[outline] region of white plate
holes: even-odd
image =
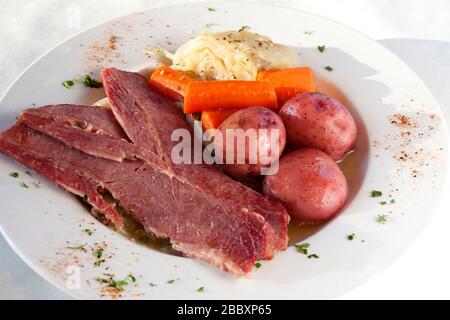
[[[319,255],[321,259],[308,259],[291,247],[253,272],[250,278],[236,278],[198,261],[164,254],[135,243],[103,226],[93,218],[79,200],[36,174],[30,177],[20,165],[5,156],[0,156],[0,193],[2,200],[0,223],[3,234],[14,249],[36,272],[62,290],[75,297],[84,298],[111,297],[94,279],[105,271],[123,279],[130,273],[137,276],[137,284],[128,286],[121,296],[129,298],[179,298],[194,299],[217,298],[335,298],[361,283],[396,259],[417,236],[429,219],[440,197],[447,170],[447,136],[440,110],[427,88],[405,64],[379,44],[344,26],[303,12],[285,8],[228,2],[180,5],[150,10],[114,20],[82,33],[51,50],[26,70],[9,90],[0,103],[0,130],[7,129],[22,109],[52,103],[71,103],[90,104],[104,96],[103,90],[87,89],[78,85],[69,90],[60,85],[62,81],[91,72],[96,76],[102,66],[116,66],[130,71],[153,66],[155,61],[147,57],[143,49],[159,46],[172,50],[201,31],[237,29],[244,25],[250,26],[251,30],[270,37],[277,42],[292,46],[300,55],[301,64],[314,68],[319,88],[337,97],[349,106],[359,123],[358,151],[346,163],[346,172],[351,175],[352,196],[349,203],[340,215],[321,228],[303,230],[301,235],[311,246],[311,252]],[[68,244],[86,243],[89,250],[102,241],[107,242],[106,255],[113,255],[100,267],[95,267],[93,254],[67,249]],[[80,288],[68,287],[68,269],[71,265],[80,269]],[[406,116],[410,123],[398,127],[392,123],[394,113]],[[118,36],[116,51],[106,48],[110,35]],[[370,198],[370,192],[374,189],[383,191],[383,198]],[[388,224],[376,223],[375,217],[388,214]],[[13,171],[20,171],[20,178],[14,179],[7,174]],[[84,228],[96,229],[92,237],[83,232]],[[391,195],[396,204],[380,205],[380,201],[389,201]],[[327,48],[323,54],[318,51],[317,46],[324,44]],[[30,185],[29,190],[19,186],[21,180]],[[347,240],[346,236],[353,233],[357,235],[354,241]],[[324,69],[327,64],[335,69],[331,72]],[[198,287],[205,287],[205,292],[196,292]],[[177,279],[173,284],[166,283],[169,279]],[[39,189],[32,182],[41,181]]]

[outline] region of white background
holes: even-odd
[[[377,40],[396,54],[412,67],[429,87],[445,114],[448,124],[450,120],[450,0],[340,0],[278,0],[261,2],[293,7],[317,14],[345,24]],[[47,0],[0,0],[0,96],[21,71],[43,53],[58,43],[82,30],[115,17],[144,9],[189,1],[183,0],[150,0],[113,0],[103,1],[81,0],[77,1]],[[411,246],[395,263],[363,285],[342,297],[348,299],[384,298],[388,299],[419,298],[450,298],[450,189],[449,185],[439,211],[434,213],[431,222]],[[19,259],[0,235],[0,299],[67,299],[66,295],[49,285]],[[67,23],[67,14],[80,11],[79,29],[76,23]]]

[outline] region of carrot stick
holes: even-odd
[[[270,82],[275,89],[279,103],[281,104],[293,97],[297,94],[303,92],[311,92],[315,91],[315,87],[312,70],[308,67],[299,67],[297,68],[293,68],[276,71],[262,71],[258,73],[257,80],[264,80]]]
[[[182,101],[184,97],[187,86],[189,82],[194,80],[190,77],[172,69],[166,66],[160,66],[152,73],[151,77],[148,82],[150,86],[168,98],[174,100],[178,101]]]
[[[228,80],[224,81],[193,81],[188,84],[184,102],[184,113],[198,112],[206,110],[229,109],[240,109],[252,106],[264,106],[270,108],[277,108],[277,100],[275,91],[270,83],[266,81],[249,81]]]
[[[207,111],[203,111],[201,116],[201,120],[204,130],[207,130],[212,128],[216,129],[217,128],[231,115],[237,111],[238,110],[232,109],[225,109],[227,110]]]

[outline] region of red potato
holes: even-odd
[[[279,166],[279,170],[276,174],[266,176],[263,182],[263,193],[268,196],[274,197],[284,204],[291,217],[299,222],[310,223],[315,223],[324,221],[329,219],[342,207],[346,200],[348,195],[348,186],[344,175],[332,158],[320,150],[312,149],[300,149],[287,154],[280,159]]]
[[[286,133],[284,125],[280,117],[274,112],[267,108],[256,106],[239,110],[231,115],[220,125],[218,129],[222,134],[223,139],[221,144],[216,138],[214,140],[216,151],[223,156],[223,170],[235,178],[241,178],[250,175],[260,175],[263,168],[268,168],[273,163],[277,162],[283,151],[286,143]],[[235,136],[226,140],[226,133],[238,133],[238,129],[250,137],[253,130],[256,139],[253,141],[241,135],[241,138]],[[253,150],[255,157],[250,157]],[[240,150],[241,157],[239,157],[238,150]]]
[[[339,101],[320,92],[307,92],[299,94],[284,104],[279,113],[286,127],[287,137],[288,142],[297,147],[309,147],[318,149],[323,151],[330,155],[336,161],[342,159],[347,152],[351,151],[355,144],[357,133],[356,125],[350,113]]]

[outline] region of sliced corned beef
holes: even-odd
[[[150,147],[169,163],[173,170],[197,187],[203,192],[212,196],[227,199],[229,207],[234,206],[235,210],[246,210],[260,214],[273,228],[274,245],[277,250],[285,250],[288,241],[287,228],[289,217],[284,207],[278,201],[266,199],[258,193],[234,181],[211,166],[199,165],[174,165],[170,157],[172,149],[178,143],[171,140],[172,132],[176,129],[182,129],[189,130],[193,138],[192,130],[182,113],[169,101],[150,89],[145,78],[138,73],[122,71],[114,68],[104,68],[102,72],[103,83],[113,111],[116,117],[131,141],[143,147]]]
[[[54,151],[60,151],[64,153],[67,148],[66,146],[54,148],[53,144],[49,145],[41,143],[51,139],[43,136],[23,125],[17,124],[12,127],[8,130],[0,135],[0,151],[14,158],[28,167],[45,176],[55,183],[72,193],[86,199],[92,205],[94,217],[101,214],[119,228],[123,226],[123,218],[115,209],[111,204],[105,201],[98,189],[98,185],[92,181],[88,179],[82,174],[78,173],[69,166],[49,154],[49,147]],[[34,149],[43,147],[36,153]]]
[[[22,112],[18,118],[18,122],[26,124],[35,129],[44,132],[49,135],[89,154],[117,161],[122,161],[125,159],[135,159],[139,154],[143,153],[138,146],[127,141],[122,130],[115,120],[113,115],[109,109],[97,108],[75,105],[64,105],[49,105],[38,108],[28,109]]]
[[[188,184],[157,166],[152,166],[140,160],[118,162],[92,156],[70,147],[65,144],[38,132],[22,124],[18,124],[0,135],[0,150],[51,179],[68,190],[80,195],[86,194],[89,202],[98,198],[89,191],[94,191],[93,185],[109,192],[131,216],[143,224],[147,231],[154,233],[158,236],[170,238],[171,242],[175,248],[190,256],[207,261],[236,274],[241,275],[249,272],[256,261],[273,255],[269,226],[259,214],[232,210],[223,205],[223,199],[209,198]],[[68,184],[67,177],[75,182]],[[102,206],[96,206],[96,210],[102,210]]]

